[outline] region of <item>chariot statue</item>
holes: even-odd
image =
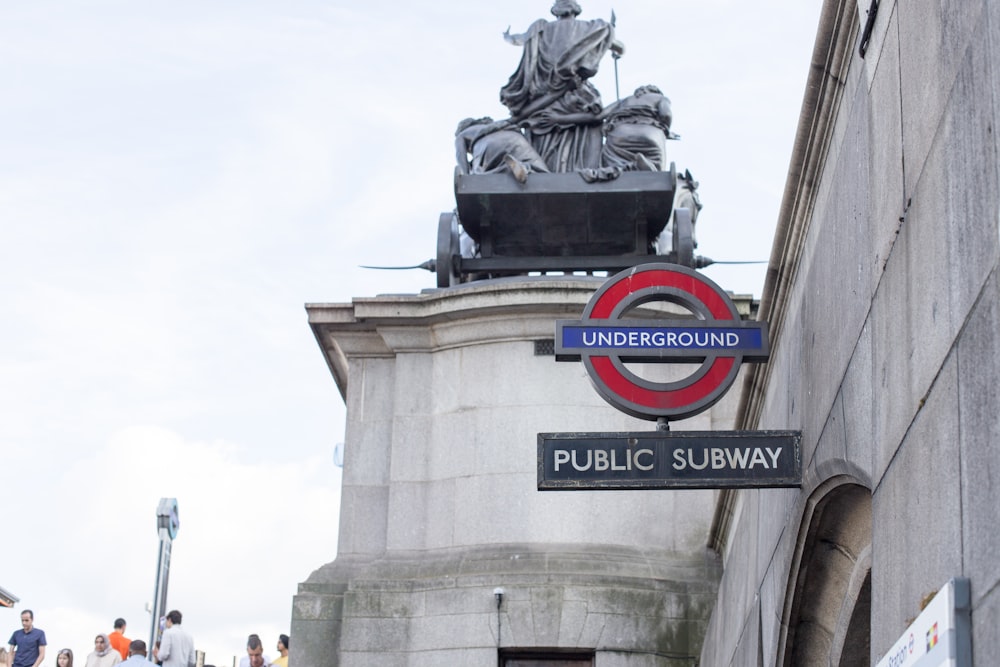
[[[439,216],[436,258],[422,265],[436,272],[439,288],[477,279],[527,273],[616,271],[657,259],[698,268],[712,262],[694,255],[694,225],[701,207],[695,179],[687,172],[679,175],[668,154],[668,142],[680,137],[671,130],[673,118],[670,101],[655,84],[640,85],[632,94],[606,105],[591,81],[606,55],[615,60],[617,97],[617,61],[624,53],[624,45],[615,38],[615,18],[583,20],[577,0],[556,0],[550,10],[555,19],[538,19],[520,34],[503,33],[504,40],[521,49],[520,63],[500,92],[500,100],[510,113],[509,118],[472,117],[459,121],[456,132],[455,209]]]

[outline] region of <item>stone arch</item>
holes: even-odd
[[[842,477],[828,480],[818,487],[808,501],[802,518],[796,552],[785,598],[777,664],[787,667],[798,665],[828,665],[832,667],[848,667],[868,664],[870,659],[871,521],[871,491],[854,480]]]

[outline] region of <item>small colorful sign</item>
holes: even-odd
[[[580,320],[557,321],[555,352],[557,361],[582,361],[599,394],[613,406],[635,417],[650,420],[677,420],[692,416],[709,408],[723,396],[733,383],[743,362],[764,362],[770,357],[767,322],[744,321],[726,292],[700,273],[684,266],[657,263],[636,266],[614,275],[591,297]],[[657,382],[640,377],[625,365],[632,362],[649,363],[686,363],[699,365],[687,378],[670,382]],[[625,318],[635,309],[655,301],[663,301],[682,306],[690,313],[687,317],[670,317],[661,319]]]
[[[970,581],[966,578],[953,578],[942,587],[915,620],[881,659],[875,667],[972,667],[971,632],[971,598]]]

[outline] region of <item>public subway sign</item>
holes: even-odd
[[[582,361],[598,393],[613,406],[635,417],[650,420],[679,420],[695,415],[709,408],[725,394],[737,376],[741,362],[765,362],[770,354],[767,322],[743,321],[729,296],[713,282],[695,271],[683,266],[657,263],[636,266],[611,277],[589,301],[580,320],[561,320],[556,325],[555,355],[557,361]],[[682,379],[666,382],[652,381],[639,376],[626,366],[629,362],[688,364],[694,365],[692,372]],[[688,316],[659,319],[624,317],[636,308],[654,301],[664,301],[679,305],[689,311]]]
[[[801,485],[800,431],[669,432],[667,422],[694,416],[715,404],[732,385],[743,362],[766,362],[770,354],[767,322],[743,321],[729,296],[712,281],[685,266],[655,263],[637,266],[614,275],[591,297],[580,320],[561,320],[556,325],[555,353],[557,361],[582,361],[598,393],[613,406],[632,416],[660,422],[660,431],[629,433],[538,433],[538,486],[539,490],[794,487]],[[694,369],[683,378],[660,382],[642,377],[628,367],[630,363],[691,364]],[[680,306],[688,312],[676,315],[651,307],[658,300]],[[642,305],[641,317],[627,317]]]
[[[538,433],[538,490],[713,488],[741,488],[798,487],[801,479],[800,431],[668,432],[653,431],[625,433]]]

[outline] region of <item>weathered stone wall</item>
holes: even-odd
[[[998,233],[1000,198],[997,127],[1000,84],[1000,3],[977,0],[959,3],[881,1],[866,57],[858,55],[858,38],[869,2],[830,0],[825,5],[761,314],[772,323],[772,363],[752,375],[740,418],[747,428],[801,428],[806,472],[803,489],[722,494],[727,522],[713,540],[725,555],[723,580],[702,656],[702,665],[794,664],[804,656],[835,665],[864,641],[874,664],[918,613],[921,599],[956,575],[971,578],[975,664],[993,664],[1000,653],[1000,534],[991,526],[1000,502],[1000,443]],[[850,626],[856,604],[870,604],[869,637]],[[832,515],[846,511],[851,518],[838,523],[832,543],[817,538]],[[870,508],[852,492],[859,487],[870,493]],[[870,567],[870,593],[863,584]]]

